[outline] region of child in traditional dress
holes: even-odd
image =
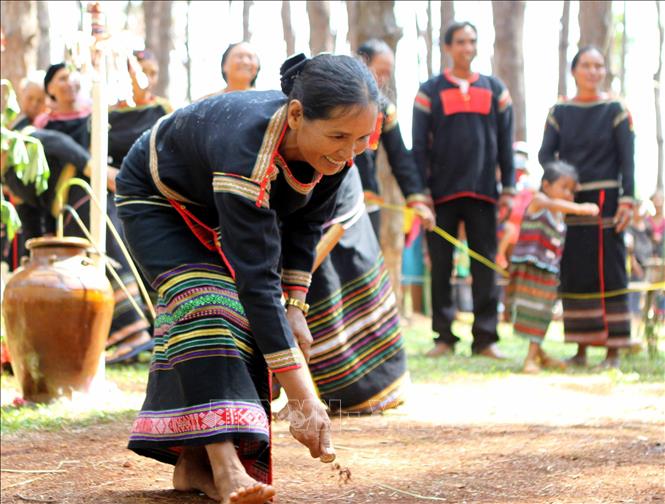
[[[544,172],[539,192],[535,194],[524,215],[518,241],[511,257],[509,293],[512,310],[514,333],[528,339],[530,343],[523,370],[527,373],[538,373],[542,367],[565,369],[564,363],[547,355],[542,348],[542,342],[550,323],[557,294],[559,267],[564,241],[566,228],[562,214],[597,215],[599,211],[598,205],[591,203],[576,204],[572,201],[578,180],[575,168],[561,160],[544,164]]]

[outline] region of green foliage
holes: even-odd
[[[93,425],[122,421],[128,421],[136,417],[136,408],[121,408],[101,407],[97,409],[91,409],[84,412],[72,410],[65,400],[50,404],[28,405],[20,407],[9,405],[1,408],[1,429],[3,435],[9,434],[21,431],[52,431],[78,429]]]
[[[7,155],[3,162],[15,172],[19,180],[25,185],[34,184],[38,195],[47,190],[50,172],[42,144],[39,140],[28,135],[35,129],[25,129],[21,131],[10,130],[9,126],[19,113],[20,109],[15,93],[10,81],[2,78],[0,85],[6,89],[5,106],[0,115],[1,134],[0,139],[0,150]],[[10,241],[20,226],[20,221],[12,205],[3,198],[2,203],[1,222],[7,226],[8,237]]]
[[[21,225],[21,223],[15,208],[6,200],[0,191],[0,202],[1,206],[0,211],[0,220],[6,227],[7,236],[9,240],[12,240]]]

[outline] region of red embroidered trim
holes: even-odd
[[[427,108],[430,108],[431,106],[431,101],[419,95],[417,95],[415,99],[416,102],[423,106]]]
[[[378,150],[379,141],[382,131],[384,116],[383,111],[378,113],[375,128],[371,135],[369,139],[369,148],[373,150]]]
[[[271,369],[272,372],[277,374],[278,373],[279,373],[296,369],[298,369],[302,366],[300,364],[296,364],[294,365],[288,366],[283,368],[273,369]]]
[[[217,233],[211,228],[202,222],[187,209],[183,204],[169,198],[170,205],[178,212],[197,239],[209,250],[213,251],[217,251],[230,273],[232,278],[236,279],[235,271],[228,260],[223,251]]]
[[[441,197],[435,200],[434,203],[435,205],[448,202],[449,201],[461,198],[467,197],[489,202],[489,203],[496,204],[496,199],[492,198],[488,196],[475,193],[471,192],[462,192],[451,195]]]
[[[283,157],[277,153],[274,157],[278,159],[284,172],[284,176],[288,184],[295,190],[301,194],[309,194],[321,179],[323,175],[320,173],[315,171],[315,175],[311,182],[307,183],[300,182],[292,173]]]
[[[218,407],[190,413],[175,414],[158,418],[146,417],[140,417],[135,420],[132,429],[132,436],[140,436],[145,435],[171,437],[181,434],[208,434],[210,430],[221,428],[229,432],[264,431],[269,435],[269,424],[266,414],[257,407],[253,408],[247,407]]]
[[[307,293],[309,288],[298,285],[287,284],[283,284],[283,289],[286,294],[286,288],[288,288],[288,290],[296,290],[301,291]]]
[[[599,224],[599,239],[598,243],[599,249],[599,262],[598,267],[600,287],[600,292],[604,294],[605,290],[604,261],[604,239],[603,218],[602,213],[605,200],[605,190],[601,190],[599,194],[598,204],[599,208],[598,218]],[[601,304],[604,328],[605,330],[605,339],[609,339],[609,332],[606,308],[605,295],[601,296]]]
[[[492,92],[488,89],[476,87],[469,87],[467,94],[463,94],[459,88],[451,89],[447,89],[440,91],[440,96],[444,115],[448,116],[460,113],[475,113],[485,115],[490,113],[492,102]]]
[[[278,150],[284,138],[288,125],[288,121],[285,121],[285,123],[281,133],[278,141],[273,152],[268,170],[263,178],[260,182],[260,189],[259,194],[256,201],[256,206],[260,208],[263,204],[263,200],[265,196],[267,186],[273,173],[276,169],[275,164],[275,157],[280,156]]]
[[[461,80],[453,75],[452,74],[451,69],[448,68],[444,70],[444,77],[450,82],[458,86],[459,86],[459,80]],[[475,73],[468,79],[468,83],[471,84],[475,82],[479,79],[480,74],[479,73]]]

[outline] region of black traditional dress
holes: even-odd
[[[270,482],[270,391],[268,370],[277,373],[301,367],[301,357],[281,304],[282,290],[309,289],[316,244],[320,240],[322,224],[330,218],[335,202],[335,194],[347,170],[324,178],[305,162],[286,163],[278,151],[287,128],[286,97],[277,91],[218,94],[197,102],[162,119],[132,147],[117,179],[117,203],[131,252],[159,295],[155,333],[156,345],[151,364],[146,400],[130,434],[129,449],[174,465],[181,447],[233,440],[251,477]]]
[[[169,102],[163,98],[157,98],[148,104],[136,106],[128,106],[124,103],[109,110],[108,118],[109,124],[108,151],[109,165],[119,168],[134,142],[140,137],[143,132],[149,129],[163,116],[171,112],[172,108]]]
[[[613,218],[620,204],[632,205],[634,192],[634,136],[630,114],[621,101],[610,99],[590,102],[561,101],[550,109],[538,161],[545,163],[558,158],[571,164],[578,170],[580,186],[574,200],[579,203],[590,202],[600,206],[600,216],[566,216],[568,231],[561,264],[561,289],[563,300],[565,336],[567,341],[581,344],[614,347],[628,346],[630,342],[630,317],[627,295],[623,294],[602,298],[598,294],[627,288],[626,255],[623,234],[615,232]]]
[[[406,200],[408,205],[427,201],[424,192],[424,183],[417,169],[411,154],[405,147],[399,125],[395,106],[384,98],[384,105],[379,113],[375,130],[369,140],[369,148],[357,156],[354,161],[358,169],[363,189],[369,197],[378,196],[380,192],[376,163],[379,145],[383,146],[386,152],[391,170]],[[380,236],[380,207],[369,202],[367,208],[376,236]]]
[[[313,340],[309,367],[320,394],[332,410],[366,413],[377,412],[400,404],[407,375],[406,360],[395,297],[376,236],[364,205],[361,181],[357,169],[351,168],[337,194],[334,216],[324,227],[339,223],[345,227],[345,234],[314,274],[307,299],[310,309],[307,319]]]

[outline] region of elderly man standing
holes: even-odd
[[[470,68],[477,51],[477,30],[470,22],[455,22],[445,32],[443,49],[452,57],[453,67],[421,85],[415,100],[413,118],[413,152],[420,172],[430,190],[436,212],[437,225],[456,236],[460,220],[465,223],[469,247],[492,260],[496,254],[497,208],[509,211],[514,191],[514,172],[512,148],[512,131],[513,115],[509,92],[497,78],[474,73]],[[437,334],[434,347],[427,355],[433,357],[454,353],[454,347],[459,338],[451,331],[456,312],[450,283],[453,249],[451,244],[430,233],[428,239],[432,268],[432,297],[433,329]],[[472,261],[471,265],[474,312],[472,354],[503,359],[497,348],[497,308],[499,295],[494,272],[477,261]],[[501,194],[497,186],[496,167],[501,171]]]

